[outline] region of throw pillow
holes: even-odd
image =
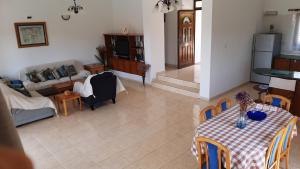
[[[60,76],[56,69],[53,69],[52,72],[53,77],[54,76],[56,80],[59,80],[60,78]]]
[[[66,71],[67,69],[68,76],[72,76],[77,75],[77,72],[74,65],[68,65],[70,66],[65,66]]]
[[[41,82],[41,78],[40,80],[38,76],[37,77],[37,72],[35,71],[31,71],[33,72],[26,73],[26,75],[31,82],[37,83]]]
[[[59,67],[57,70],[58,74],[59,72],[60,77],[67,77],[68,75],[66,71],[64,64],[63,66]]]
[[[37,73],[37,77],[39,78],[41,82],[44,82],[48,80],[44,77],[43,72],[45,71],[41,71]]]
[[[47,69],[43,71],[43,75],[46,80],[54,80],[55,78],[53,74],[52,75],[52,70],[49,68],[47,68]]]

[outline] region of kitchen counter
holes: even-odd
[[[287,59],[292,60],[300,60],[300,56],[298,55],[280,55],[279,58]]]
[[[294,71],[280,70],[264,68],[258,68],[253,70],[256,74],[267,76],[280,78],[284,79],[295,80],[300,80],[300,72]]]

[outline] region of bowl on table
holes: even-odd
[[[266,119],[267,118],[267,114],[265,112],[253,110],[254,111],[251,111],[247,112],[247,114],[248,118],[254,121],[262,121]]]

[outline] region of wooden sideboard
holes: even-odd
[[[124,72],[137,75],[142,76],[143,80],[143,84],[145,84],[145,79],[146,73],[150,67],[150,65],[146,64],[145,65],[144,56],[144,39],[143,35],[131,34],[126,35],[118,34],[104,34],[105,39],[106,51],[108,66],[113,69],[115,70]],[[116,39],[118,39],[119,38],[124,38],[128,40],[129,44],[129,56],[125,57],[117,55],[115,50],[116,48]]]
[[[292,100],[291,112],[299,117],[300,117],[300,81],[298,80],[296,84],[296,88],[294,93],[291,93],[291,92],[278,89],[272,89],[270,93],[282,95]],[[272,68],[274,69],[281,70],[295,71],[300,72],[300,57],[299,55],[299,59],[294,57],[290,57],[284,56],[286,57],[279,57],[274,59]]]

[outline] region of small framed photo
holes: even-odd
[[[23,23],[15,23],[15,28],[17,39],[19,49],[20,48],[34,47],[43,46],[48,46],[48,38],[47,34],[46,23],[44,22],[25,22]]]

